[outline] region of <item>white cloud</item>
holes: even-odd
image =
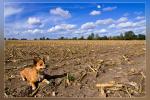
[[[111,18],[107,18],[109,19],[99,20],[97,20],[96,23],[98,25],[104,25],[113,23],[115,21]]]
[[[141,26],[143,27],[138,27],[133,29],[135,33],[136,32],[138,34],[146,34],[146,26]]]
[[[125,23],[120,23],[116,26],[119,28],[131,27],[135,25],[131,22],[123,22]]]
[[[58,8],[52,9],[50,11],[51,14],[60,16],[66,18],[72,17],[71,16],[70,12],[59,7]]]
[[[84,24],[81,26],[81,29],[92,29],[96,27],[96,25],[92,22],[88,22]]]
[[[107,32],[107,30],[106,29],[102,29],[98,32],[103,33]]]
[[[105,29],[98,29],[93,32],[96,34],[103,34],[109,32]]]
[[[115,6],[113,7],[109,7],[103,8],[103,11],[111,11],[116,9],[118,7]]]
[[[117,26],[114,24],[112,24],[107,27],[109,28],[115,28]]]
[[[134,23],[134,26],[145,26],[146,24],[146,20],[141,20],[139,21]]]
[[[145,33],[146,29],[146,26],[137,27],[135,26],[136,27],[123,28],[116,30],[115,33],[123,33],[127,31],[131,31],[131,30],[135,32],[135,34],[145,34],[146,32]]]
[[[97,5],[97,8],[101,8],[101,5]]]
[[[143,16],[138,16],[134,19],[140,20],[146,18]]]
[[[43,33],[43,30],[39,29],[34,29],[32,30],[30,29],[24,32],[25,33],[30,33],[34,34],[39,33]]]
[[[31,25],[41,25],[42,24],[40,19],[36,17],[29,17],[27,21],[28,24]]]
[[[19,8],[11,7],[5,7],[4,12],[4,16],[7,17],[13,15],[14,15],[23,11],[23,8]]]
[[[64,18],[59,16],[42,16],[41,19],[42,19],[42,23],[46,25],[56,25],[64,23]]]
[[[126,17],[122,17],[117,20],[118,23],[127,21],[128,19]]]
[[[144,20],[140,20],[142,21],[134,22],[126,22],[120,23],[116,26],[119,28],[134,27],[140,27],[145,26],[145,22],[147,21]]]
[[[98,11],[94,10],[89,14],[95,16],[96,15],[100,15],[101,13],[101,11]]]
[[[76,34],[81,34],[86,32],[88,30],[80,29],[81,28],[77,29],[73,32]]]
[[[25,22],[27,21],[22,19],[21,20],[12,22],[13,23],[5,23],[5,28],[7,28],[11,31],[16,30],[20,30],[27,29],[29,25]]]
[[[72,30],[76,28],[76,25],[68,24],[60,24],[62,25],[57,25],[53,27],[52,26],[49,30],[48,28],[48,32],[52,33],[53,32],[66,31]]]
[[[146,30],[146,26],[142,26],[140,27],[135,27],[134,30]]]

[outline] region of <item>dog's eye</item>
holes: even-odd
[[[40,64],[41,67],[43,64]]]

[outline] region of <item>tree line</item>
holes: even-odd
[[[140,34],[136,35],[133,31],[128,31],[123,34],[122,32],[120,35],[116,36],[100,36],[97,34],[92,33],[85,38],[84,36],[78,37],[80,38],[76,37],[71,38],[61,37],[55,40],[57,40],[145,40],[146,36],[144,34]],[[53,40],[55,39],[45,38],[47,37],[42,37],[38,39],[36,38],[33,40]],[[10,38],[6,39],[5,37],[5,40],[20,40],[16,38]],[[25,38],[21,38],[23,39],[19,39],[22,40],[28,40]]]

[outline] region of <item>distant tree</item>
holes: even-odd
[[[96,34],[95,38],[96,40],[100,40],[100,38],[99,34]]]
[[[103,40],[108,40],[108,37],[106,36],[104,36],[99,39]]]
[[[124,39],[127,40],[131,40],[136,39],[136,36],[133,31],[128,31],[124,33]]]
[[[66,37],[63,39],[67,40],[71,40],[72,39]]]
[[[88,40],[138,40],[136,39],[141,40],[145,40],[145,35],[141,34],[135,35],[136,34],[132,31],[128,31],[124,33],[119,34],[121,35],[111,36],[99,36],[99,34],[96,34],[96,35],[93,33],[91,33],[91,34],[86,37],[88,38],[85,38],[82,36],[78,38],[77,37],[69,38],[61,37],[57,39],[61,40],[69,40],[67,39],[71,40],[70,39],[75,40],[79,39],[77,40],[85,40],[83,39]]]
[[[45,37],[41,37],[40,40],[45,40]]]
[[[46,40],[50,40],[50,38],[46,38]]]
[[[78,39],[80,40],[84,40],[84,36],[82,36]]]
[[[124,40],[123,32],[122,34],[121,32],[119,39],[120,40]]]
[[[65,38],[64,37],[60,37],[59,40],[64,40]]]
[[[113,40],[117,40],[118,38],[118,36],[114,36],[110,38]]]
[[[93,40],[95,36],[94,33],[91,33],[87,38],[87,40]]]
[[[22,38],[21,40],[28,40],[26,38]]]
[[[77,40],[77,37],[73,37],[72,40]]]
[[[94,33],[91,33],[91,38],[94,39],[95,37]]]
[[[8,38],[8,40],[19,40],[16,38]]]
[[[110,36],[109,35],[108,40],[111,40],[113,38]]]
[[[138,34],[137,39],[140,40],[145,40],[145,35],[143,34]]]

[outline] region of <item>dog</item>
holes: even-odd
[[[32,88],[32,90],[35,90],[36,89],[36,85],[34,85],[38,82],[42,81],[43,82],[47,82],[45,83],[49,84],[49,81],[46,79],[45,79],[43,74],[41,74],[41,71],[46,68],[45,61],[43,59],[39,58],[34,58],[33,63],[34,64],[26,67],[22,70],[20,72],[21,77],[23,81],[27,81]]]

